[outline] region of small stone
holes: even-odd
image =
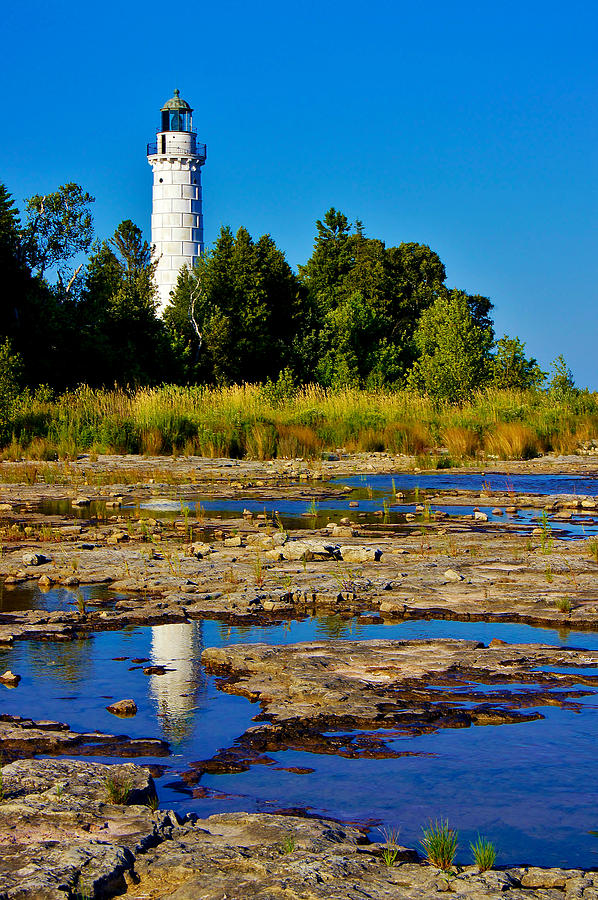
[[[497,508],[492,509],[492,514],[496,516],[502,516],[504,513],[502,509],[497,507]]]
[[[166,667],[159,665],[153,665],[143,669],[143,673],[146,675],[166,675]]]
[[[131,717],[136,715],[138,710],[136,703],[133,699],[123,699],[107,706],[106,709],[111,713],[120,717]]]
[[[224,539],[224,546],[229,547],[239,547],[243,546],[243,542],[241,536],[242,535],[234,535]]]
[[[464,580],[464,576],[457,572],[453,569],[449,569],[444,572],[444,576],[448,582],[460,582]]]
[[[488,522],[488,515],[485,513],[478,510],[474,511],[473,516],[474,521],[484,522]]]
[[[349,537],[354,536],[355,532],[353,528],[349,526],[335,525],[332,529],[332,537]]]
[[[495,638],[490,641],[489,646],[490,647],[506,646],[508,642],[505,641],[501,639]]]
[[[33,566],[38,566],[50,562],[51,558],[44,555],[40,553],[30,553],[24,553],[22,559],[24,565]]]
[[[21,676],[13,673],[11,670],[7,670],[4,674],[0,676],[0,683],[1,683],[9,687],[16,687],[19,683],[21,679]]]
[[[84,496],[80,496],[72,500],[72,506],[77,507],[82,507],[89,506],[91,502],[89,498]]]
[[[107,541],[108,544],[116,544],[123,543],[129,541],[129,536],[127,532],[121,530],[112,533],[108,536]]]
[[[38,585],[43,588],[49,588],[52,584],[52,579],[46,574],[42,574],[38,580]]]
[[[349,506],[351,508],[358,508],[359,506],[359,502],[357,501],[350,501]]]

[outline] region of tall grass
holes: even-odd
[[[82,387],[53,399],[46,393],[26,394],[15,404],[2,430],[9,437],[2,448],[3,458],[18,459],[23,456],[43,460],[72,457],[81,452],[143,453],[149,455],[180,453],[188,455],[267,458],[278,457],[317,457],[321,451],[344,447],[351,451],[384,451],[420,456],[444,448],[452,459],[474,459],[478,457],[527,458],[551,450],[570,453],[598,439],[598,395],[585,392],[567,404],[557,404],[543,392],[492,391],[476,393],[468,404],[457,407],[404,391],[391,392],[350,389],[332,392],[316,386],[307,386],[288,399],[276,400],[260,386],[247,384],[220,388],[164,386],[158,388],[99,390]]]

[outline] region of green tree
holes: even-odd
[[[549,392],[557,402],[567,402],[575,398],[579,393],[576,387],[572,373],[562,354],[560,354],[551,364],[552,370],[552,374],[549,386]]]
[[[10,341],[6,339],[0,346],[0,441],[5,442],[10,436],[10,426],[14,404],[20,392],[23,369],[23,364],[20,355],[14,352]]]
[[[452,290],[436,300],[433,305],[423,312],[414,335],[414,340],[419,356],[410,373],[409,381],[412,386],[424,391],[435,399],[453,402],[464,402],[474,389],[481,387],[487,380],[490,372],[490,351],[493,342],[492,329],[475,324],[468,301],[468,296],[464,291]]]
[[[76,309],[81,337],[79,360],[78,379],[93,385],[130,384],[149,384],[158,382],[167,376],[170,358],[164,325],[157,317],[154,279],[155,263],[151,259],[150,247],[144,240],[140,229],[128,219],[119,225],[110,241],[97,244],[88,263],[81,299]]]
[[[492,361],[492,382],[499,388],[525,390],[541,387],[546,377],[546,373],[542,371],[534,358],[525,358],[525,343],[521,342],[518,337],[511,338],[505,335],[497,341]]]
[[[23,247],[27,264],[40,279],[48,269],[57,268],[59,280],[64,281],[68,263],[81,252],[87,252],[91,246],[93,238],[93,223],[90,207],[95,199],[75,183],[67,183],[54,192],[46,195],[35,195],[26,200],[26,225],[23,232]]]
[[[186,380],[202,380],[224,383],[273,379],[288,364],[294,335],[302,328],[302,294],[300,285],[282,253],[269,235],[264,235],[255,243],[245,228],[240,228],[234,237],[229,228],[223,227],[213,249],[198,260],[194,271],[181,271],[176,288],[164,316],[173,347],[179,355]]]

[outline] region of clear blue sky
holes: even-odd
[[[0,128],[0,176],[20,205],[24,197],[76,180],[96,197],[95,218],[98,235],[107,238],[122,219],[132,218],[150,238],[151,173],[144,150],[156,131],[159,108],[177,86],[193,107],[200,139],[209,145],[204,175],[204,208],[207,243],[213,242],[222,224],[245,225],[255,237],[269,231],[295,267],[310,255],[317,219],[331,204],[365,223],[366,233],[388,242],[415,241],[429,244],[445,261],[449,284],[493,298],[497,333],[518,334],[544,366],[563,351],[579,384],[598,388],[596,357],[598,304],[597,91],[598,6],[594,0],[471,2],[329,2],[168,4],[154,0],[106,0],[98,4],[35,1],[4,6],[1,69],[4,105]]]

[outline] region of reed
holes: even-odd
[[[472,396],[469,403],[458,406],[436,402],[406,390],[395,391],[347,389],[332,391],[310,384],[289,398],[277,399],[260,385],[245,384],[222,387],[163,385],[157,388],[94,390],[84,386],[54,398],[46,392],[24,393],[11,409],[10,418],[2,432],[9,436],[0,450],[3,460],[20,461],[25,457],[49,463],[57,458],[70,460],[82,452],[173,454],[259,458],[286,457],[318,457],[321,451],[344,447],[352,451],[382,451],[422,456],[430,467],[437,459],[464,460],[486,455],[507,459],[528,457],[551,450],[570,453],[598,441],[598,394],[583,392],[571,402],[558,404],[545,392],[483,391]]]

